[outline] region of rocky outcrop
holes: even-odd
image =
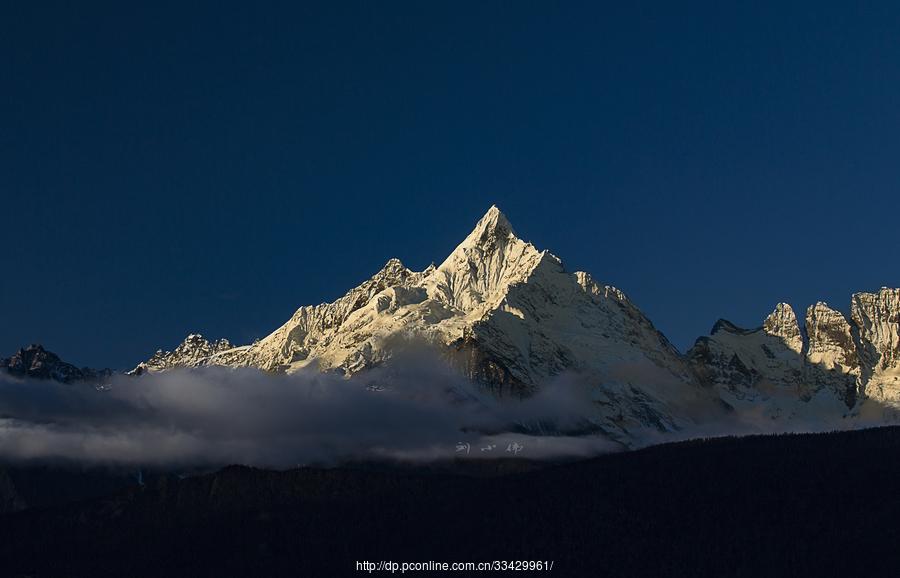
[[[112,371],[108,369],[98,370],[85,367],[80,368],[62,360],[55,354],[46,350],[39,344],[33,344],[27,347],[20,349],[10,358],[0,358],[0,371],[4,370],[8,374],[16,377],[52,380],[64,383],[85,382],[102,385],[111,377]]]
[[[165,351],[159,350],[148,360],[139,364],[128,373],[132,375],[139,375],[149,372],[155,372],[184,367],[195,367],[208,364],[211,358],[218,353],[229,351],[235,347],[226,339],[210,342],[199,334],[190,334],[172,351]]]

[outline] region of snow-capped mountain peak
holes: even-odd
[[[477,222],[475,227],[472,231],[461,244],[460,246],[475,246],[488,244],[494,239],[500,239],[512,237],[516,237],[514,229],[505,214],[504,215],[496,205],[492,205],[482,218]]]
[[[678,407],[709,396],[696,386],[694,376],[680,355],[621,291],[598,283],[585,273],[568,273],[559,258],[517,237],[505,215],[494,205],[441,264],[415,273],[393,258],[378,273],[333,302],[300,307],[285,324],[255,344],[223,350],[201,347],[204,355],[159,354],[143,365],[152,371],[179,365],[255,366],[268,371],[296,371],[306,367],[340,370],[349,375],[390,361],[410,339],[431,346],[464,374],[499,395],[527,396],[564,372],[579,376],[594,401],[585,409],[595,428],[620,434],[629,427],[673,430],[687,423]]]
[[[192,334],[172,352],[159,352],[132,373],[205,365],[249,366],[275,372],[293,372],[308,368],[340,371],[349,376],[392,361],[412,341],[436,351],[464,375],[498,396],[526,396],[551,386],[564,376],[586,390],[586,428],[632,442],[640,430],[672,431],[690,425],[699,416],[723,411],[727,406],[776,419],[804,414],[810,408],[823,406],[840,417],[867,396],[889,405],[900,405],[900,289],[853,295],[852,326],[842,314],[819,302],[806,310],[805,335],[792,306],[780,302],[757,329],[743,329],[723,319],[716,323],[710,336],[701,338],[682,356],[623,292],[582,272],[569,273],[559,258],[518,237],[507,217],[493,205],[441,263],[416,273],[392,258],[370,278],[332,302],[300,307],[280,328],[253,344],[236,347],[225,341],[213,343]]]
[[[504,296],[506,288],[515,283],[524,282],[545,256],[531,244],[520,239],[516,236],[508,219],[496,206],[492,206],[478,222],[473,230],[436,269],[427,283],[429,296],[460,312],[471,313],[497,306]]]

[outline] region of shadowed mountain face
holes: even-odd
[[[280,472],[233,467],[208,475],[186,478],[162,477],[102,499],[10,514],[0,518],[0,565],[8,575],[88,576],[357,575],[356,560],[428,561],[554,560],[554,574],[565,576],[776,576],[889,575],[900,561],[897,545],[900,504],[894,488],[900,476],[900,428],[883,428],[854,432],[723,439],[689,442],[534,469],[527,463],[508,462],[511,472],[494,462],[490,471],[418,470],[371,468],[302,469]]]
[[[12,376],[39,379],[50,379],[64,383],[81,382],[89,382],[100,385],[112,375],[112,371],[108,369],[97,370],[85,367],[79,368],[69,363],[63,361],[55,354],[46,350],[40,344],[34,344],[21,349],[9,358],[0,358],[0,370],[4,370]]]

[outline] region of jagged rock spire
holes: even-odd
[[[806,326],[809,338],[809,346],[807,357],[810,362],[829,370],[838,369],[845,373],[858,369],[858,356],[850,325],[842,313],[829,307],[826,302],[818,302],[808,307],[806,315]]]
[[[900,362],[900,289],[883,288],[877,293],[857,293],[852,296],[851,305],[851,317],[859,329],[862,340],[872,345],[868,353],[874,365],[883,369],[897,366]]]
[[[781,338],[789,349],[799,354],[803,348],[803,340],[798,321],[795,313],[792,307],[786,303],[778,303],[773,311],[766,319],[763,324],[763,328],[766,333]]]

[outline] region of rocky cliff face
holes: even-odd
[[[850,406],[854,404],[858,396],[860,372],[859,358],[852,328],[843,315],[821,301],[807,308],[806,322],[808,345],[806,354],[807,368],[807,378],[803,394],[807,399],[824,387],[832,391]]]
[[[0,358],[0,370],[17,377],[52,380],[64,383],[87,382],[98,385],[105,383],[112,376],[112,371],[108,369],[98,370],[85,367],[80,368],[63,361],[55,354],[46,350],[39,344],[33,344],[25,348],[22,348],[9,358]]]
[[[883,288],[877,293],[857,293],[853,295],[851,303],[851,317],[858,330],[861,347],[860,355],[863,365],[863,377],[862,390],[868,397],[895,405],[900,404],[900,328],[900,289]]]

